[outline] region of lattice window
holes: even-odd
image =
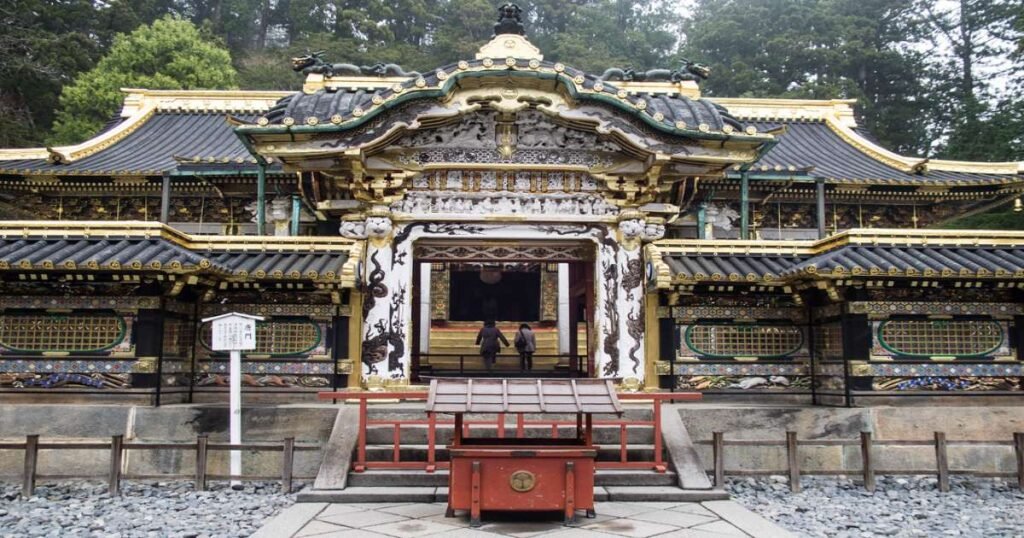
[[[106,350],[119,344],[123,341],[126,331],[126,323],[122,317],[114,315],[73,314],[64,315],[41,313],[37,314],[14,314],[0,316],[0,344],[14,351],[39,352],[97,352]]]
[[[688,327],[685,334],[685,343],[692,350],[701,355],[716,357],[782,357],[790,355],[799,350],[803,343],[803,334],[799,327],[789,325],[747,324],[701,324]]]
[[[308,352],[320,344],[322,336],[320,328],[316,323],[306,320],[282,320],[278,321],[256,322],[256,350],[245,352],[251,354],[267,354],[272,356],[297,355]],[[204,347],[210,348],[212,325],[206,322],[201,328],[201,341]]]
[[[192,324],[189,320],[178,319],[167,317],[164,321],[164,329],[163,352],[166,357],[186,357],[192,346]]]
[[[937,356],[976,356],[989,354],[994,351],[1002,344],[1004,336],[1002,327],[998,322],[991,320],[891,320],[880,324],[877,331],[880,344],[889,351],[898,355],[922,357]]]
[[[842,329],[840,323],[827,323],[814,328],[814,349],[816,358],[821,360],[840,359],[843,357],[842,337]]]

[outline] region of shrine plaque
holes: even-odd
[[[233,351],[252,350],[256,349],[255,332],[256,319],[246,316],[229,316],[212,320],[212,329],[211,348],[215,351]]]

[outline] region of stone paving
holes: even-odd
[[[445,503],[372,503],[350,504],[304,503],[293,505],[269,522],[253,536],[257,538],[414,538],[432,536],[447,538],[492,538],[496,536],[576,538],[588,537],[605,538],[612,536],[635,538],[662,537],[722,538],[727,537],[789,537],[794,535],[732,501],[711,501],[702,503],[660,502],[596,502],[596,518],[585,518],[581,511],[578,522],[571,526],[563,525],[559,514],[484,512],[483,526],[470,529],[468,513],[459,513],[455,518],[445,518]]]

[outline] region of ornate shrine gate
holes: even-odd
[[[645,324],[658,323],[645,306],[643,244],[663,237],[665,218],[675,218],[690,200],[698,177],[720,175],[727,167],[755,160],[774,137],[746,130],[712,102],[687,97],[693,82],[636,83],[623,81],[611,83],[561,64],[549,62],[521,34],[501,34],[480,49],[474,60],[461,61],[415,77],[328,77],[311,75],[303,92],[283,99],[263,117],[236,130],[255,152],[302,173],[303,194],[322,214],[340,217],[342,236],[366,241],[362,269],[361,384],[375,386],[408,385],[412,375],[415,252],[419,245],[460,244],[469,249],[489,245],[588,245],[594,284],[584,294],[592,299],[591,349],[594,374],[640,388],[654,359],[645,360]]]

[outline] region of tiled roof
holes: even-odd
[[[0,174],[92,175],[158,175],[175,170],[183,163],[215,165],[255,169],[256,161],[234,133],[224,112],[157,112],[122,139],[89,155],[68,163],[52,163],[45,159],[0,160]],[[256,117],[250,113],[235,117],[251,121]]]
[[[772,281],[781,280],[782,275],[788,272],[795,266],[806,260],[808,256],[773,255],[667,255],[662,259],[670,268],[674,276],[697,281],[738,281]]]
[[[1020,177],[1014,174],[984,174],[938,170],[927,170],[919,174],[907,172],[888,165],[860,150],[846,141],[824,121],[751,121],[746,124],[755,126],[760,133],[784,127],[786,132],[777,135],[778,143],[750,168],[751,172],[787,174],[807,170],[809,176],[825,178],[829,183],[867,183],[888,185],[940,183],[955,186],[960,185],[997,184],[1020,181]]]
[[[937,246],[875,246],[847,245],[836,250],[813,257],[793,266],[786,271],[787,275],[816,274],[863,276],[879,275],[941,277],[985,277],[1024,278],[1024,246],[993,247]]]
[[[121,230],[112,222],[104,228],[87,229],[90,224],[55,233],[45,229],[46,222],[40,222],[37,230],[26,230],[20,226],[31,223],[19,222],[8,228],[0,226],[0,271],[96,271],[211,274],[219,279],[243,280],[339,282],[353,280],[353,269],[346,267],[354,252],[358,254],[358,243],[343,240],[318,247],[287,240],[304,238],[274,238],[262,245],[259,237],[225,238],[162,233],[165,228],[150,225],[141,228],[133,225],[153,223],[125,223]]]
[[[590,379],[489,379],[444,378],[431,380],[430,390],[426,407],[427,412],[459,413],[621,413],[622,409],[616,396],[612,380]]]
[[[425,73],[418,85],[416,77],[411,77],[405,82],[385,88],[372,90],[357,88],[320,89],[310,94],[299,92],[281,99],[265,116],[270,126],[282,125],[287,117],[297,125],[329,125],[334,117],[350,120],[354,116],[368,112],[378,104],[392,102],[407,102],[411,100],[437,98],[445,90],[437,90],[438,84],[450,84],[460,77],[471,77],[501,73],[496,68],[486,71],[472,71],[483,66],[484,60],[471,60],[462,65],[453,64]],[[597,77],[567,66],[556,66],[554,62],[540,61],[535,69],[508,71],[509,75],[518,77],[555,78],[555,74],[577,80],[576,84],[594,93],[580,93],[577,97],[583,100],[592,100],[617,106],[634,114],[660,118],[652,124],[668,131],[676,129],[682,124],[694,131],[703,124],[708,131],[720,132],[727,125],[742,133],[740,123],[729,115],[725,109],[709,100],[689,98],[678,94],[630,93],[627,103],[617,97],[619,89],[614,81],[602,81]],[[315,123],[309,124],[310,118],[315,118]]]
[[[904,231],[863,229],[852,231],[817,241],[736,241],[666,240],[650,245],[652,258],[660,267],[659,285],[728,282],[776,285],[787,284],[796,280],[828,276],[837,278],[914,277],[965,279],[1024,279],[1024,234],[1016,232],[982,231]]]
[[[211,267],[210,263],[197,254],[161,238],[149,239],[90,239],[86,238],[64,239],[52,238],[0,239],[0,270],[54,269],[137,270],[158,270],[165,268],[181,271],[191,271]],[[225,267],[217,267],[223,271]]]

